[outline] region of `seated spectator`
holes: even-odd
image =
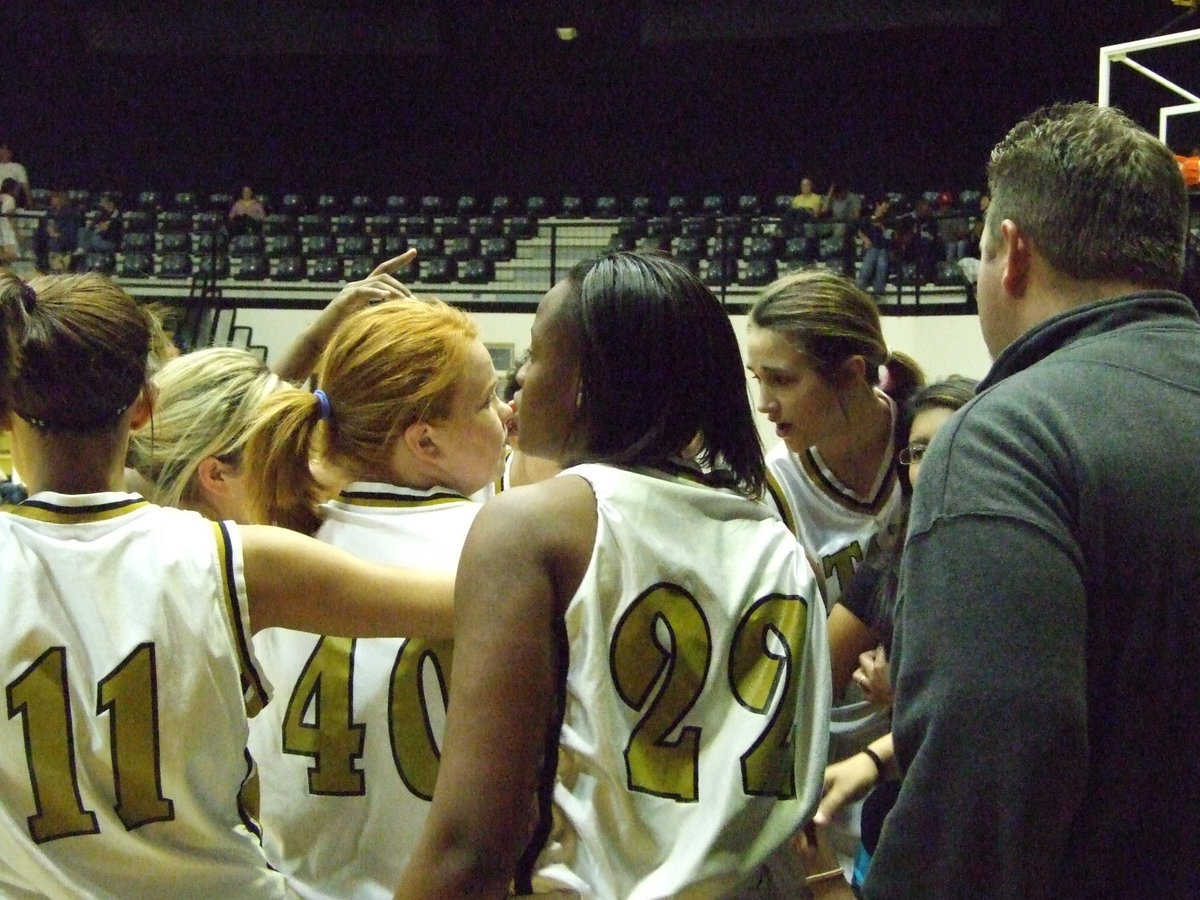
[[[793,210],[806,210],[814,218],[818,216],[823,204],[823,197],[819,194],[815,193],[812,178],[804,177],[801,182],[800,193],[792,198],[791,206]]]
[[[12,150],[6,142],[0,141],[0,182],[10,178],[14,179],[17,183],[17,190],[13,195],[17,206],[21,208],[27,208],[30,204],[31,195],[28,176],[25,167],[20,163],[14,161]]]
[[[0,184],[0,265],[8,265],[19,259],[20,251],[14,226],[14,214],[17,207],[16,195],[19,191],[19,186],[14,178],[6,178]]]
[[[228,215],[230,225],[229,229],[231,234],[254,233],[261,231],[262,223],[266,215],[265,209],[262,203],[255,195],[251,186],[243,186],[240,197],[232,206]]]
[[[857,286],[862,290],[870,289],[876,300],[883,294],[887,284],[888,270],[890,200],[885,197],[876,202],[872,216],[858,227],[858,240],[863,248],[862,262],[856,280]]]
[[[60,273],[69,270],[71,254],[78,245],[82,217],[79,210],[60,189],[50,193],[48,214],[42,219],[35,237],[35,253],[39,270],[45,272]]]
[[[112,194],[103,194],[100,201],[100,210],[93,223],[79,230],[79,243],[73,255],[81,256],[89,252],[114,253],[119,248],[123,233],[124,222]]]

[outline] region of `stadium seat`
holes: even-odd
[[[596,198],[593,204],[593,215],[599,218],[615,218],[620,215],[621,209],[621,205],[617,197],[610,195],[604,195]]]
[[[664,236],[671,237],[679,233],[679,226],[676,220],[672,217],[660,216],[645,219],[645,234],[650,237],[659,236]]]
[[[159,212],[156,218],[156,231],[161,234],[166,233],[180,233],[189,231],[191,227],[191,218],[190,214],[172,210]]]
[[[637,239],[647,235],[647,224],[645,220],[635,216],[625,216],[618,219],[616,229],[617,233]]]
[[[545,197],[540,195],[530,195],[526,201],[525,210],[527,215],[534,218],[538,218],[550,215],[549,203]]]
[[[460,282],[475,284],[488,283],[494,280],[494,262],[488,259],[480,258],[471,258],[460,263],[459,270],[459,278]]]
[[[191,247],[191,235],[186,232],[170,232],[159,235],[158,248],[159,253],[176,252],[189,252]],[[127,240],[124,244],[124,248],[129,249]]]
[[[682,195],[671,195],[667,201],[667,207],[668,213],[677,216],[681,216],[688,215],[691,211],[691,206],[687,198]]]
[[[606,252],[629,252],[635,250],[639,239],[631,234],[616,231],[612,235],[605,249]]]
[[[700,216],[689,216],[680,219],[680,234],[686,236],[707,237],[712,235],[715,231],[715,223],[711,218]]]
[[[751,286],[762,286],[772,283],[778,276],[778,270],[777,261],[773,258],[757,258],[749,260],[746,264],[745,269],[739,280],[741,284]]]
[[[441,237],[434,235],[422,235],[410,239],[408,243],[408,247],[416,249],[418,253],[418,258],[429,259],[435,257],[440,257],[443,247],[443,241]]]
[[[122,278],[142,278],[151,276],[153,272],[153,257],[151,253],[142,251],[131,252],[126,251],[122,256],[117,272],[118,276]]]
[[[528,216],[513,216],[506,221],[502,230],[503,236],[516,240],[528,239],[536,236],[538,229],[535,218]]]
[[[445,214],[447,206],[445,200],[440,195],[426,195],[421,197],[420,202],[420,211],[426,215],[435,216]]]
[[[743,244],[743,254],[746,259],[776,259],[778,252],[778,242],[775,238],[763,235],[749,237]]]
[[[433,222],[431,217],[421,216],[408,216],[397,220],[397,232],[402,235],[413,237],[429,235],[433,235]]]
[[[644,252],[669,252],[671,247],[671,235],[661,234],[641,236],[635,240],[635,249]]]
[[[419,281],[429,283],[450,283],[454,281],[456,276],[456,263],[452,260],[437,255],[419,262]]]
[[[739,214],[747,216],[756,216],[761,214],[761,203],[760,198],[756,195],[747,194],[739,196],[737,204],[737,210]]]
[[[288,255],[294,255],[298,253],[300,248],[300,242],[298,236],[289,233],[287,234],[274,234],[265,238],[265,244],[263,248],[266,256],[276,258]]]
[[[170,253],[160,256],[157,273],[161,278],[178,279],[190,278],[192,274],[192,264],[190,256],[185,253]]]
[[[201,232],[194,235],[193,242],[193,247],[196,252],[202,254],[212,252],[214,248],[223,249],[227,243],[227,238],[223,231],[211,231],[209,232]]]
[[[337,244],[332,235],[324,234],[309,234],[301,236],[301,253],[308,258],[333,256],[337,254]]]
[[[369,195],[361,194],[357,194],[352,197],[350,203],[351,210],[365,217],[373,212],[374,208],[373,200]]]
[[[192,216],[192,231],[211,231],[221,227],[225,221],[225,216],[223,213],[211,210],[195,212]]]
[[[707,238],[691,235],[685,235],[674,238],[671,245],[671,251],[674,256],[692,259],[704,258],[707,254]]]
[[[262,233],[267,236],[286,234],[293,234],[296,230],[296,221],[295,216],[289,213],[273,213],[267,215],[263,221]]]
[[[235,202],[235,198],[233,194],[228,192],[215,192],[208,195],[206,203],[206,207],[210,211],[226,214]]]
[[[295,217],[304,213],[307,209],[307,204],[305,198],[301,195],[297,193],[290,193],[282,195],[280,206],[281,211]]]
[[[512,259],[515,255],[515,249],[513,240],[506,237],[485,237],[480,242],[479,253],[481,258],[496,261],[506,261]]]
[[[351,234],[341,239],[338,252],[343,256],[369,256],[372,251],[372,240],[370,236],[360,233],[358,234]]]
[[[369,277],[376,264],[374,259],[369,256],[354,256],[346,260],[345,275],[346,281],[360,281]]]
[[[343,280],[344,266],[340,257],[322,257],[313,261],[310,270],[309,278],[313,281],[326,282],[339,282]]]
[[[732,284],[736,281],[737,271],[737,262],[735,258],[724,259],[717,257],[709,259],[704,270],[704,283],[714,286],[723,286]]]
[[[467,234],[446,239],[443,246],[443,252],[445,256],[459,262],[476,257],[479,251],[478,239]]]
[[[651,197],[644,195],[640,195],[633,198],[630,205],[631,210],[636,216],[643,217],[648,217],[655,213],[655,205]]]
[[[281,257],[273,263],[271,274],[271,280],[291,282],[305,280],[307,276],[307,269],[305,261],[302,257],[292,255]]]
[[[317,196],[315,204],[316,211],[324,216],[329,217],[340,213],[342,208],[339,199],[334,195],[325,193]]]
[[[155,221],[154,214],[146,210],[136,209],[124,213],[123,217],[126,233],[133,232],[137,232],[152,233],[155,228]]]
[[[363,215],[356,213],[342,213],[330,218],[330,233],[336,237],[363,233],[365,226]]]
[[[114,254],[105,252],[87,252],[83,258],[83,267],[84,271],[93,271],[108,274],[114,273],[116,266],[116,262]]]
[[[475,213],[478,207],[478,202],[476,197],[472,195],[462,195],[457,198],[455,205],[455,211],[458,216],[468,217]]]
[[[137,253],[141,252],[152,253],[154,249],[154,237],[150,232],[134,231],[128,231],[123,235],[122,246],[122,250],[127,253]]]
[[[259,254],[253,254],[242,257],[233,278],[239,281],[259,281],[266,280],[270,274],[269,262],[266,256]]]
[[[316,235],[328,235],[329,231],[329,221],[325,216],[315,213],[302,214],[296,218],[296,225],[297,231],[301,236]]]
[[[400,195],[389,195],[386,199],[384,205],[384,211],[393,215],[406,215],[409,211],[409,202],[407,197]]]
[[[221,253],[214,255],[206,255],[199,257],[195,265],[195,273],[197,277],[204,279],[224,279],[229,277],[230,271],[230,260],[227,255]]]
[[[188,191],[181,191],[175,193],[172,199],[174,208],[180,211],[191,213],[195,212],[199,205],[199,201],[197,196],[194,192]]]
[[[143,190],[138,193],[135,201],[136,207],[153,213],[157,211],[162,202],[162,196],[159,192],[152,190]]]
[[[491,215],[500,217],[509,215],[514,211],[515,207],[511,196],[507,195],[494,196],[491,202],[489,209]]]
[[[440,216],[433,219],[434,231],[445,239],[456,237],[468,234],[469,227],[467,218],[456,216]]]
[[[377,214],[375,215],[367,216],[364,221],[365,230],[370,234],[375,235],[385,235],[394,234],[396,229],[396,216],[389,214]]]
[[[711,194],[703,197],[701,205],[701,209],[705,214],[714,215],[719,215],[723,213],[724,209],[724,200],[721,195]]]
[[[474,216],[468,220],[468,233],[480,238],[501,235],[502,219],[496,215]]]
[[[562,198],[560,206],[561,216],[568,218],[579,218],[584,216],[584,203],[582,198],[576,195],[567,195]]]
[[[773,200],[773,214],[780,216],[785,216],[790,214],[792,210],[792,195],[788,194],[776,194]]]
[[[230,254],[237,257],[262,253],[264,249],[264,239],[262,235],[249,233],[234,236],[230,241],[229,246]]]
[[[408,246],[408,240],[405,236],[388,234],[381,237],[379,241],[378,249],[376,258],[380,262],[390,259],[405,252]]]

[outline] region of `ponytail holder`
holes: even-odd
[[[36,304],[37,296],[36,292],[28,282],[21,282],[20,294],[24,311],[27,314],[32,313]]]
[[[332,410],[330,400],[322,389],[315,389],[313,393],[319,404],[321,420],[330,420],[332,417]]]

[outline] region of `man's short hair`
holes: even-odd
[[[1011,219],[1028,235],[1036,249],[1058,272],[1078,280],[1123,280],[1148,288],[1177,289],[1182,275],[1188,208],[1186,192],[1173,155],[1165,145],[1118,110],[1085,102],[1044,107],[1016,125],[992,151],[988,172],[992,200],[985,241],[997,241],[1002,220]]]

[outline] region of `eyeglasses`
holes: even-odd
[[[924,455],[928,448],[928,444],[922,443],[912,443],[902,449],[898,455],[898,460],[901,465],[908,466],[915,464],[920,463]]]

